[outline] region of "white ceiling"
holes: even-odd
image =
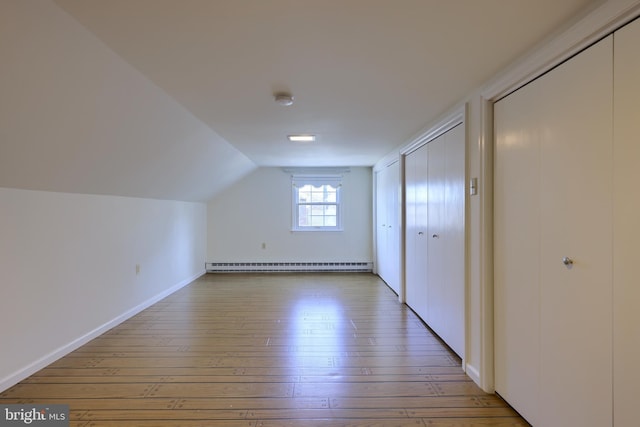
[[[136,69],[258,166],[370,166],[395,147],[408,141],[417,132],[532,47],[538,44],[590,4],[589,0],[159,0],[56,0],[56,3]],[[317,133],[317,143],[304,145],[287,142],[287,133]],[[283,107],[274,104],[273,93],[288,90],[296,97],[293,107]]]

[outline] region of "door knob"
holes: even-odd
[[[570,267],[572,266],[574,262],[571,258],[567,257],[563,257],[562,260],[563,264],[568,267]]]
[[[439,235],[437,234],[433,234],[432,237],[435,238],[439,238]]]
[[[425,234],[421,231],[417,233],[419,234],[417,235],[421,235]]]

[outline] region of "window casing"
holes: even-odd
[[[293,222],[292,231],[342,231],[342,220],[341,197],[342,177],[333,175],[329,176],[322,176],[292,175],[292,205],[293,209],[292,216]]]

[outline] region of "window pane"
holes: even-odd
[[[324,217],[322,216],[312,216],[311,219],[311,225],[314,226],[323,226],[324,224]]]
[[[311,199],[312,186],[308,185],[306,185],[301,188],[298,189],[298,201],[302,202],[306,201],[310,201]]]
[[[310,216],[310,206],[306,205],[303,205],[298,207],[298,226],[309,226],[310,224],[309,218]]]
[[[323,202],[324,200],[324,195],[323,191],[319,191],[316,189],[317,190],[313,192],[311,196],[311,201],[314,202]]]
[[[335,205],[326,205],[324,211],[324,215],[336,216],[337,212],[337,206]]]
[[[298,227],[337,227],[337,217],[338,205],[312,204],[304,204],[302,205],[298,205]]]

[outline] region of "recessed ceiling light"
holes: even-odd
[[[312,142],[316,140],[316,136],[307,134],[305,135],[288,135],[288,139],[293,142]]]

